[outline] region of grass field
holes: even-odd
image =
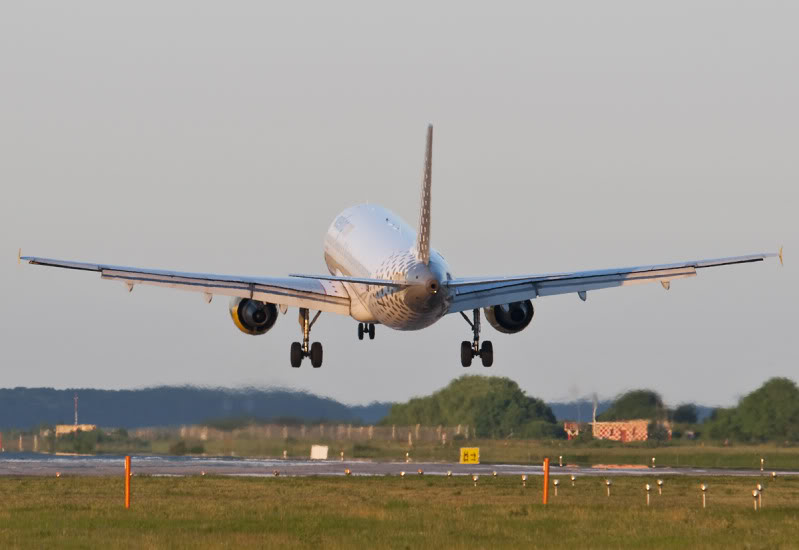
[[[460,446],[481,448],[481,461],[487,463],[540,464],[547,455],[555,460],[562,454],[566,463],[586,466],[596,464],[650,464],[651,458],[656,457],[658,466],[714,468],[760,469],[760,457],[765,457],[767,469],[799,470],[799,447],[782,447],[775,445],[706,445],[700,442],[678,443],[656,446],[649,444],[626,444],[607,442],[592,444],[563,441],[473,439],[444,445],[433,443],[420,443],[411,447],[399,441],[394,442],[386,441],[358,444],[347,441],[328,440],[319,442],[330,446],[330,457],[337,457],[342,450],[347,458],[366,458],[378,460],[403,460],[407,451],[415,461],[458,462]],[[310,444],[305,442],[250,439],[241,438],[226,443],[221,441],[205,442],[206,455],[215,456],[268,457],[279,458],[285,448],[289,457],[309,457]],[[170,445],[166,442],[155,442],[151,451],[166,454]],[[190,441],[189,446],[202,443]]]
[[[517,477],[481,478],[475,488],[468,477],[413,477],[240,478],[206,477],[167,478],[133,477],[133,508],[123,509],[123,477],[0,478],[0,548],[31,547],[182,547],[420,548],[629,548],[799,548],[799,478],[713,478],[665,477],[663,497],[653,489],[650,506],[646,507],[644,485],[656,478],[613,477],[612,496],[607,498],[604,478],[578,478],[574,489],[566,478],[560,478],[559,494],[546,507],[541,504],[541,477],[531,477],[525,490]],[[758,481],[767,485],[761,512],[753,511],[751,490]],[[699,483],[708,482],[707,509],[702,509]]]

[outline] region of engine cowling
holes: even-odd
[[[273,327],[278,317],[278,312],[277,307],[273,304],[245,298],[233,298],[230,303],[229,310],[234,323],[240,331],[250,335],[260,335],[265,333]]]
[[[523,301],[484,308],[484,313],[486,318],[493,328],[503,333],[510,334],[518,333],[526,328],[530,323],[534,315],[534,308],[530,299]]]

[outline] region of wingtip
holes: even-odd
[[[784,266],[783,257],[783,247],[782,245],[779,249],[778,256],[780,263],[781,266]]]
[[[18,250],[18,264],[21,264],[22,252],[20,247]]]

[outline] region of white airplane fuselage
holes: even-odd
[[[429,262],[426,264],[418,260],[413,250],[417,233],[399,216],[378,205],[362,204],[347,209],[337,216],[327,231],[324,241],[324,258],[331,275],[410,282],[413,286],[399,288],[344,282],[351,299],[351,316],[360,322],[379,323],[398,330],[416,330],[430,326],[446,314],[452,298],[441,282],[452,279],[451,271],[441,254],[431,248]]]

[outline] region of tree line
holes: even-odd
[[[528,395],[510,378],[464,375],[430,395],[395,404],[379,403],[363,406],[346,406],[331,399],[285,390],[182,388],[166,387],[116,391],[87,389],[77,390],[80,398],[80,421],[105,427],[125,428],[205,423],[221,429],[230,429],[260,421],[279,419],[285,424],[330,421],[405,426],[470,425],[481,438],[527,438],[548,439],[565,437],[562,424],[558,423],[552,407],[537,398]],[[685,403],[673,408],[667,407],[658,393],[651,390],[634,390],[621,394],[609,404],[602,404],[597,420],[648,419],[652,421],[650,435],[655,439],[669,437],[661,428],[664,420],[672,423],[673,437],[689,436],[719,441],[762,442],[769,441],[799,443],[799,387],[789,378],[773,378],[729,408],[708,409],[692,403]],[[56,390],[49,388],[0,389],[0,428],[28,429],[37,426],[72,422],[73,390]],[[583,405],[583,420],[591,417]]]
[[[794,381],[787,378],[772,378],[764,383],[761,387],[742,398],[736,406],[716,409],[702,422],[698,422],[697,405],[690,403],[684,403],[673,409],[666,408],[659,394],[650,390],[633,390],[620,395],[609,409],[599,416],[597,420],[613,420],[637,418],[648,419],[654,422],[669,421],[674,424],[678,435],[687,433],[713,440],[747,442],[754,443],[772,441],[792,443],[799,442],[799,389]]]
[[[390,403],[374,403],[358,406],[345,405],[333,399],[293,390],[248,388],[236,389],[185,386],[175,387],[157,387],[127,390],[28,388],[0,388],[0,429],[28,429],[39,425],[70,424],[74,421],[74,394],[79,396],[79,423],[126,429],[155,426],[169,426],[215,422],[233,424],[256,420],[266,421],[289,418],[310,422],[320,419],[352,423],[373,424],[385,416],[390,408]]]
[[[527,396],[517,383],[505,377],[487,377],[475,375],[464,375],[430,396],[411,399],[408,403],[394,404],[389,413],[380,423],[384,425],[413,425],[417,424],[454,426],[460,424],[466,424],[474,427],[477,437],[486,438],[514,437],[523,438],[561,437],[562,430],[549,406],[539,399]]]
[[[669,437],[663,421],[671,423],[674,437],[700,437],[711,440],[754,443],[772,441],[791,443],[799,443],[799,389],[794,381],[787,378],[773,378],[743,398],[734,407],[713,409],[708,415],[708,408],[685,402],[673,408],[667,407],[657,392],[644,389],[628,391],[618,396],[604,412],[596,417],[598,421],[650,419],[650,438],[663,441]],[[565,438],[561,423],[557,423],[551,408],[541,400],[527,395],[515,382],[507,378],[466,375],[453,381],[446,387],[428,396],[415,398],[400,404],[394,404],[381,423],[385,425],[448,425],[466,424],[474,426],[478,438]]]

